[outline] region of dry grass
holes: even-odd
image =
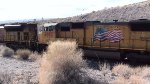
[[[11,75],[5,72],[6,73],[0,73],[0,84],[11,84],[12,80],[12,79]]]
[[[114,80],[112,84],[128,84],[129,83],[128,80],[123,77],[117,77],[116,80]]]
[[[11,49],[11,48],[4,46],[2,46],[1,44],[0,49],[1,56],[6,57],[10,57],[14,55],[14,50]]]
[[[131,76],[133,74],[133,70],[129,65],[125,64],[118,64],[118,65],[113,67],[112,71],[115,75],[120,76],[127,77],[127,78]]]
[[[110,72],[111,70],[110,69],[110,65],[106,63],[102,63],[104,64],[99,64],[99,69],[102,73],[104,76]]]
[[[41,55],[37,52],[32,52],[29,56],[29,60],[34,62],[35,61],[40,61],[41,59]]]
[[[77,45],[76,42],[64,41],[55,41],[57,42],[52,42],[48,47],[48,49],[46,53],[43,56],[41,64],[40,73],[40,84],[79,84],[83,82],[81,75],[81,68],[86,66],[86,65],[82,58],[82,50],[77,49]]]
[[[140,76],[132,75],[129,80],[129,83],[132,84],[149,84],[149,82]]]
[[[113,84],[150,84],[150,80],[149,82],[150,78],[150,74],[149,71],[150,73],[150,68],[146,66],[140,67],[132,68],[127,65],[122,64],[118,64],[120,65],[115,66],[112,71],[112,73],[116,74],[117,76],[115,80],[114,79]]]
[[[31,54],[31,51],[27,49],[20,49],[16,51],[16,54],[17,58],[25,60],[27,60]]]

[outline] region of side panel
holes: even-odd
[[[59,38],[69,39],[73,39],[77,40],[77,41],[79,45],[83,45],[84,31],[83,29],[70,29],[70,31],[60,31],[60,29],[58,33],[59,33],[58,39]]]
[[[17,32],[13,31],[14,32],[8,32],[6,31],[5,37],[5,41],[18,41],[18,39],[17,36],[18,38]]]
[[[132,44],[133,46],[132,45],[133,49],[147,50],[149,50],[150,48],[150,32],[134,31],[132,31],[131,34],[132,38],[131,36],[132,40]]]
[[[84,29],[71,29],[71,30],[73,34],[73,38],[75,38],[77,40],[79,45],[83,45],[84,41]]]
[[[43,31],[39,33],[38,36],[39,43],[44,44],[48,44],[49,41],[55,39],[53,38],[57,38],[56,37],[55,31]]]
[[[95,47],[108,48],[129,48],[131,47],[130,42],[129,38],[130,40],[130,30],[128,26],[129,25],[89,25],[88,27],[87,25],[86,32],[86,45],[89,46]],[[95,35],[94,37],[96,30],[97,32],[97,28],[102,28],[107,30],[107,32],[114,30],[114,29],[119,30],[122,32],[123,39],[117,42],[110,42],[110,40],[104,39],[106,40],[101,39],[101,42],[99,38],[99,40],[95,40]]]
[[[0,42],[3,42],[4,40],[4,39],[6,32],[4,29],[5,28],[0,28]]]
[[[85,42],[85,46],[92,46],[93,42],[94,29],[95,25],[87,25],[85,30],[86,34],[85,36],[86,40]]]

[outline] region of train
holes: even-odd
[[[140,20],[134,20],[127,22],[119,22],[115,20],[111,22],[89,21],[81,22],[71,22],[51,23],[44,23],[40,24],[34,23],[20,23],[8,25],[3,24],[3,32],[5,29],[5,33],[3,37],[3,42],[7,44],[6,45],[16,48],[19,46],[28,47],[33,49],[37,49],[40,51],[48,46],[49,42],[59,40],[72,40],[77,41],[79,47],[83,49],[86,56],[93,57],[101,58],[122,59],[132,59],[141,60],[141,58],[147,60],[150,56],[150,20],[142,19],[138,19]]]

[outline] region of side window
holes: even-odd
[[[28,32],[24,32],[24,40],[29,40],[29,33]]]
[[[61,27],[61,31],[70,31],[70,27]]]
[[[84,23],[73,23],[72,25],[72,29],[80,29],[84,28]]]
[[[49,26],[49,31],[53,31],[55,27],[53,26]]]

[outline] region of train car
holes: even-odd
[[[32,23],[34,24],[32,24],[28,23],[30,24],[26,23],[19,23],[15,24],[6,24],[5,23],[4,28],[6,32],[4,40],[7,45],[12,46],[18,47],[23,46],[21,47],[25,46],[24,47],[35,45],[35,44],[38,40],[37,39],[37,24]]]
[[[55,29],[56,30],[55,33],[57,39],[69,39],[76,40],[81,48],[90,53],[87,53],[87,56],[88,55],[105,58],[126,59],[125,58],[135,57],[133,56],[141,57],[137,55],[144,54],[149,55],[150,49],[150,33],[149,29],[150,25],[150,21],[148,20],[135,20],[137,21],[123,22],[116,22],[102,23],[98,21],[77,22],[67,22],[59,23]],[[147,57],[142,56],[142,57],[147,59],[148,55]]]

